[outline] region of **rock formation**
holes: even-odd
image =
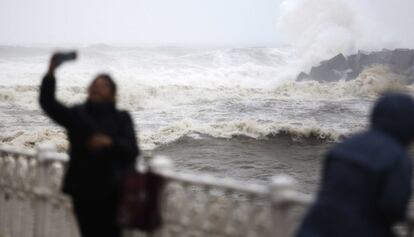
[[[302,72],[298,75],[297,79],[298,81],[309,80],[314,80],[322,82],[334,82],[342,79],[349,80],[356,79],[364,69],[373,65],[383,65],[387,66],[395,73],[402,75],[407,79],[407,83],[414,83],[414,50],[410,49],[397,49],[393,50],[383,49],[382,51],[374,52],[368,52],[360,51],[356,54],[345,57],[342,53],[328,60],[321,62],[319,66],[312,67],[312,68],[309,74]]]

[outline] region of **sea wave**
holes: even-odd
[[[202,101],[210,101],[230,99],[250,99],[271,98],[276,99],[287,98],[309,100],[337,100],[354,98],[369,97],[374,98],[385,91],[392,90],[405,91],[410,93],[414,93],[414,87],[411,85],[406,85],[403,77],[391,72],[387,67],[378,65],[365,69],[356,80],[326,83],[314,81],[286,81],[272,88],[261,89],[259,88],[247,88],[235,86],[229,87],[220,86],[215,88],[206,88],[195,85],[191,86],[170,85],[160,86],[150,86],[141,84],[125,85],[121,85],[118,100],[122,108],[134,110],[138,108],[162,108],[174,105],[187,104],[196,104]],[[17,85],[15,86],[0,86],[0,105],[11,105],[26,108],[39,109],[38,102],[39,86],[23,85]],[[86,97],[86,89],[79,86],[58,86],[57,97],[63,102],[69,104],[81,103]]]
[[[365,125],[361,124],[351,129],[338,129],[306,124],[294,124],[274,122],[266,122],[250,120],[243,120],[227,122],[211,123],[205,124],[189,120],[182,120],[168,125],[156,131],[146,131],[138,133],[138,138],[141,148],[145,150],[152,150],[160,146],[166,145],[177,141],[184,137],[190,137],[194,139],[201,139],[205,135],[216,138],[221,138],[230,139],[241,136],[252,138],[259,140],[266,140],[270,138],[280,136],[289,137],[292,141],[319,140],[322,142],[335,142],[339,141],[350,134],[363,129]],[[64,130],[57,127],[47,127],[49,128],[25,129],[26,128],[14,129],[13,131],[5,132],[0,135],[0,140],[2,144],[32,148],[44,142],[54,142],[60,151],[66,151],[68,147],[68,142]]]
[[[262,123],[258,121],[251,120],[239,121],[235,121],[223,123],[199,124],[195,124],[190,121],[180,121],[160,129],[158,132],[150,134],[141,134],[140,140],[147,149],[153,149],[158,146],[168,144],[178,140],[183,137],[188,136],[196,139],[200,137],[199,135],[206,135],[217,138],[225,138],[230,139],[239,136],[243,136],[261,140],[268,139],[275,136],[288,136],[294,141],[298,141],[310,139],[316,139],[325,142],[337,142],[355,132],[363,129],[365,125],[363,124],[360,125],[348,130],[344,129],[324,128],[317,125],[293,124],[275,122],[267,123]]]
[[[61,129],[57,128],[53,128],[33,129],[29,130],[22,128],[18,128],[11,131],[7,131],[3,132],[0,136],[0,141],[2,145],[8,145],[21,148],[34,148],[40,144],[45,143],[53,143],[57,148],[59,152],[66,152],[68,149],[68,141],[65,132]]]
[[[307,81],[298,82],[294,81],[287,81],[274,89],[274,93],[279,96],[284,96],[290,98],[292,97],[308,99],[314,98],[315,99],[329,99],[333,100],[338,99],[345,99],[363,97],[369,97],[374,98],[386,91],[402,91],[410,93],[414,93],[413,87],[411,85],[407,85],[404,76],[392,72],[387,66],[381,65],[375,65],[365,69],[356,79],[348,81],[329,82]]]
[[[185,136],[196,138],[201,134],[221,138],[231,138],[237,136],[245,136],[260,140],[285,134],[295,140],[315,138],[326,141],[337,141],[351,133],[363,128],[368,106],[381,91],[392,89],[414,91],[413,87],[405,85],[399,77],[383,66],[368,67],[356,80],[327,83],[308,81],[281,80],[285,71],[290,67],[288,62],[291,54],[288,50],[251,48],[243,49],[190,50],[184,49],[104,49],[91,47],[84,52],[84,61],[65,66],[58,74],[57,96],[59,100],[69,105],[83,102],[86,97],[86,85],[82,78],[92,78],[91,71],[105,67],[118,78],[119,92],[118,101],[119,107],[130,110],[138,127],[142,126],[138,136],[143,149],[151,149],[176,141]],[[53,126],[40,112],[38,101],[41,72],[44,68],[46,57],[42,58],[36,53],[37,60],[31,61],[29,56],[23,60],[19,57],[0,61],[0,108],[5,114],[2,123],[0,138],[3,143],[30,146],[49,139],[58,144],[59,149],[67,150],[67,142],[63,130]],[[39,116],[34,127],[32,116]]]

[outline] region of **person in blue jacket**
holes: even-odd
[[[320,190],[316,201],[311,207],[297,233],[296,237],[364,237],[387,237],[396,236],[391,228],[398,222],[404,220],[411,193],[412,167],[410,158],[407,153],[410,144],[414,137],[414,101],[409,95],[395,93],[389,93],[382,96],[375,105],[371,115],[371,125],[369,130],[353,136],[329,151],[325,159]]]

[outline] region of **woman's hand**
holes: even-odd
[[[53,54],[50,60],[48,72],[51,75],[53,75],[57,67],[61,65],[63,63],[67,61],[75,60],[77,57],[77,52],[75,51],[69,51],[67,52],[57,52]]]
[[[93,135],[92,135],[88,142],[88,148],[93,151],[97,151],[112,146],[113,142],[111,137],[105,134],[98,133]]]
[[[59,59],[60,53],[54,53],[51,58],[50,61],[48,70],[48,74],[50,75],[54,75],[54,73],[56,69],[61,63]]]

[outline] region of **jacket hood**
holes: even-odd
[[[403,145],[408,145],[414,138],[414,101],[412,97],[408,95],[404,94],[396,93],[387,93],[382,96],[376,103],[373,109],[371,116],[371,125],[373,129],[381,131],[389,135],[395,139]]]

